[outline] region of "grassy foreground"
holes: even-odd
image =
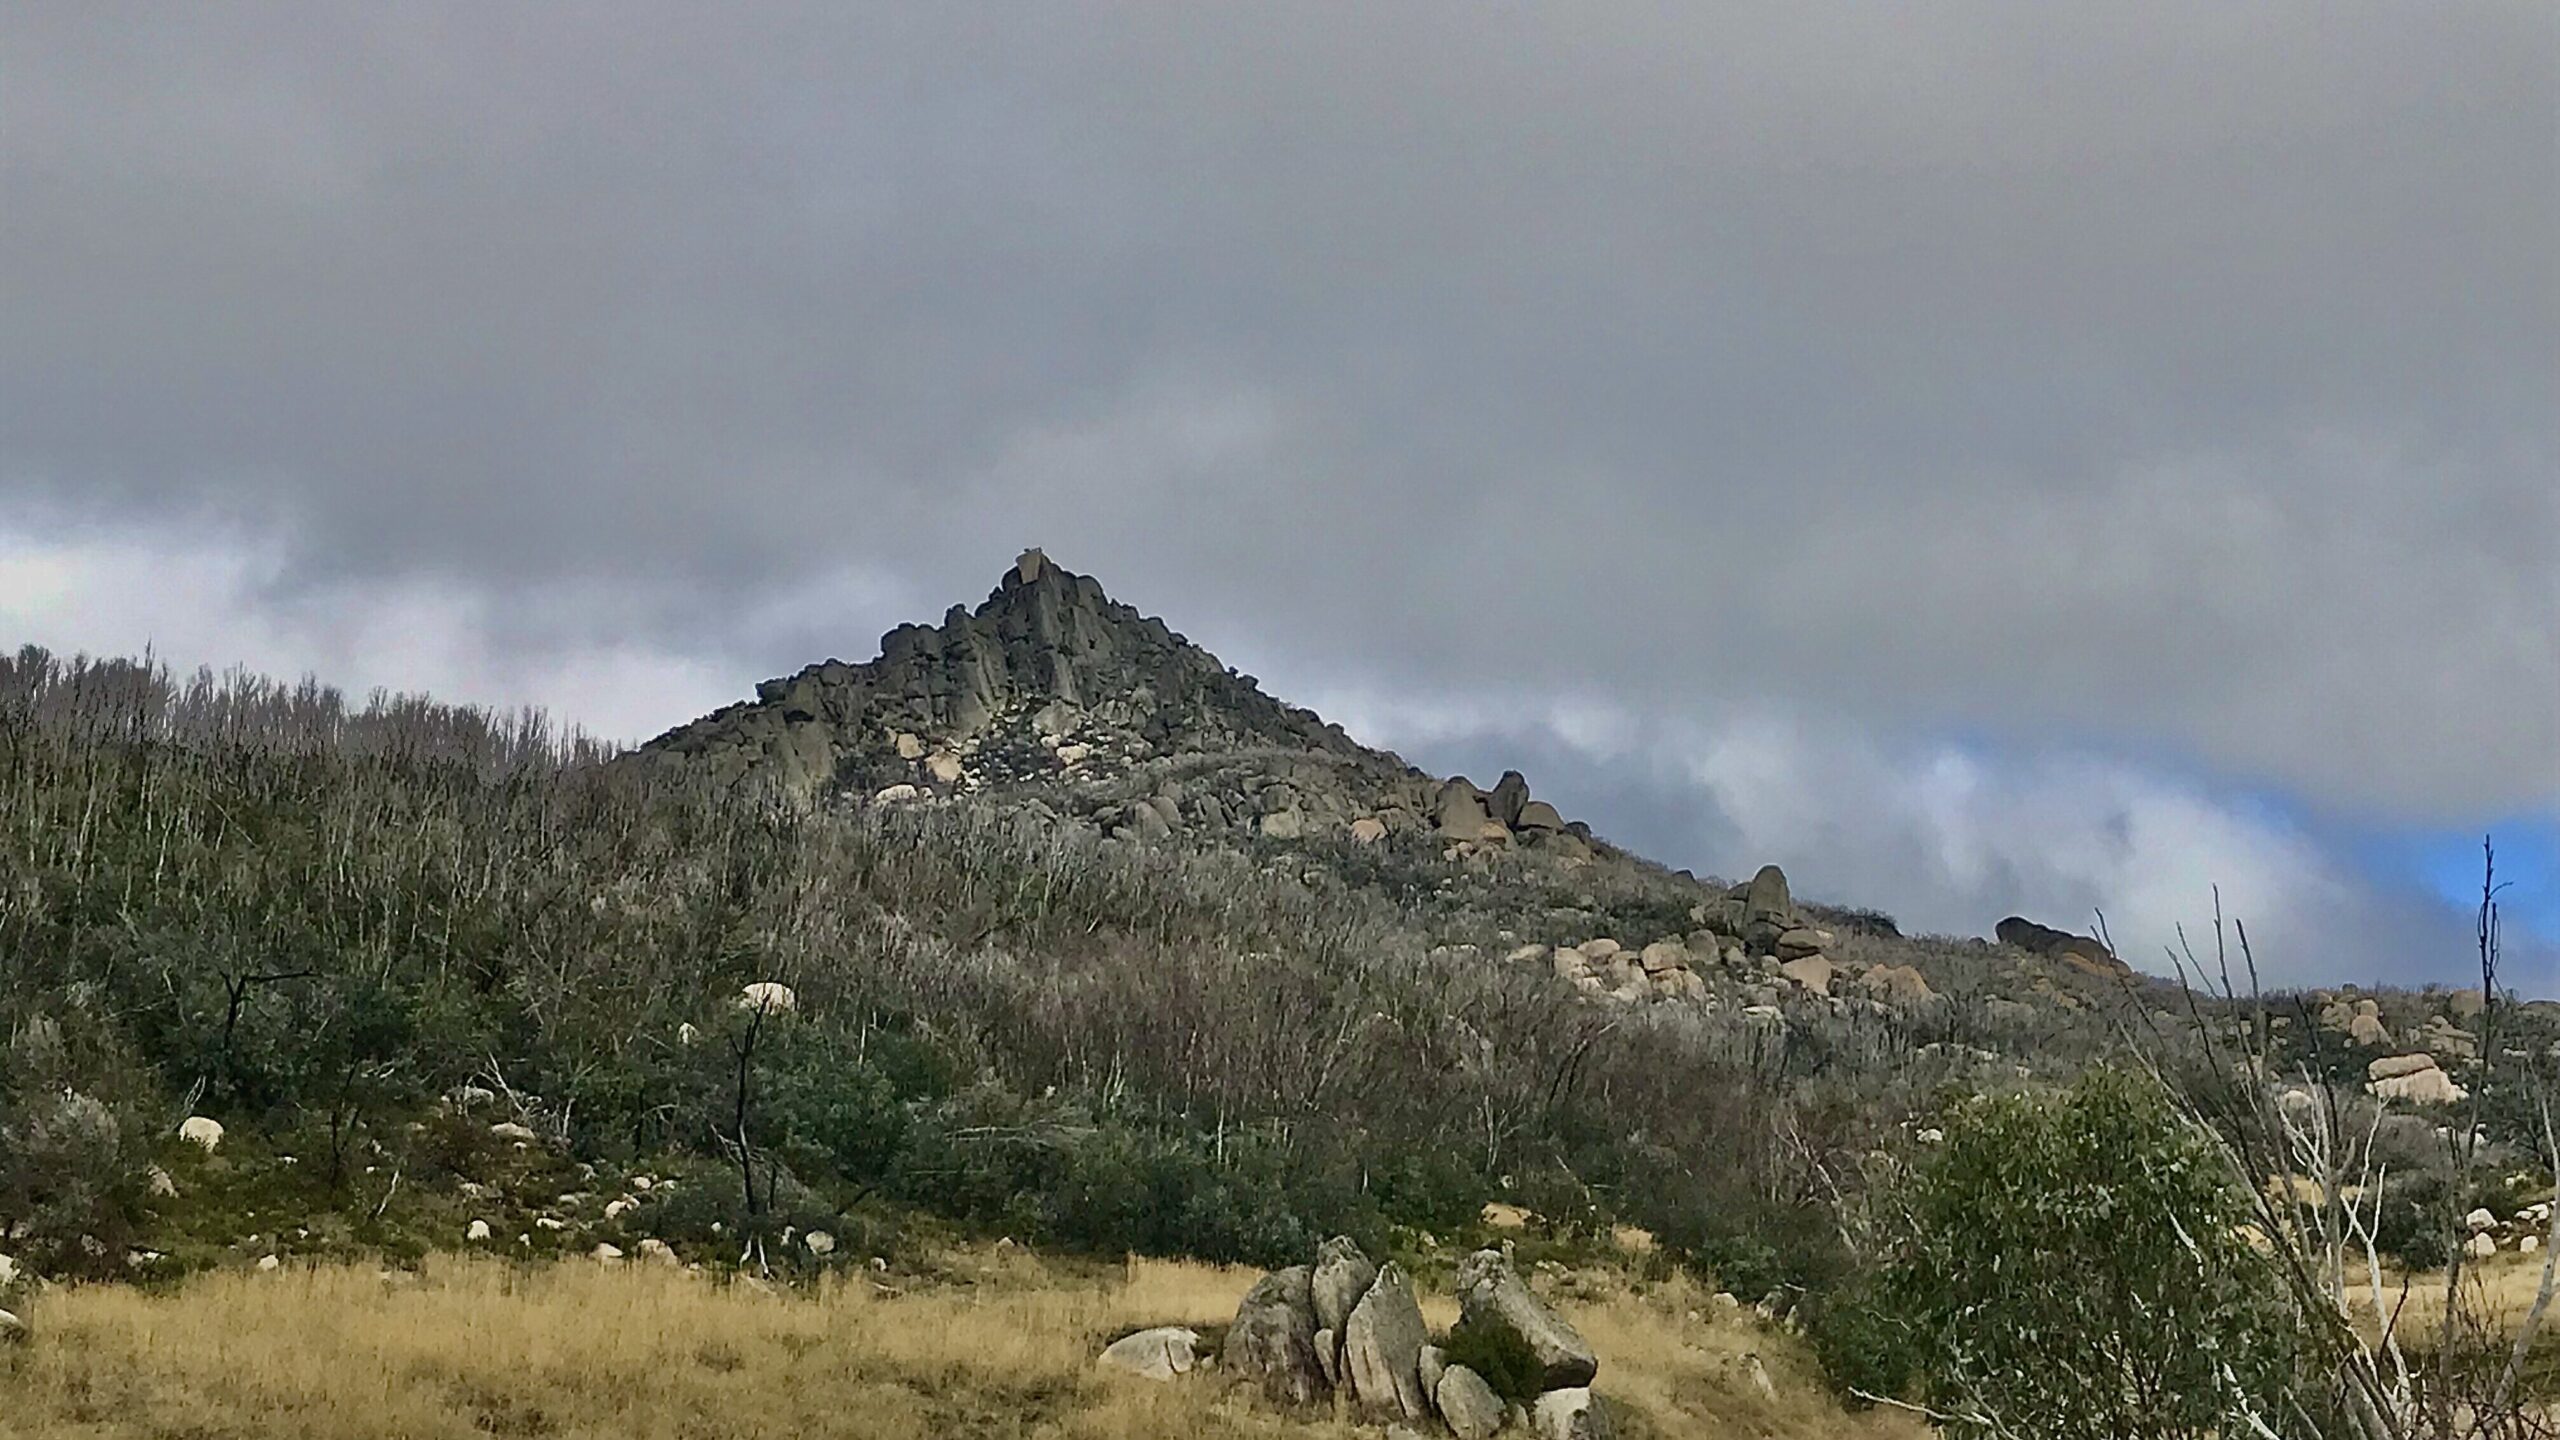
[[[433,1440],[512,1436],[638,1440],[729,1440],[836,1435],[898,1440],[944,1437],[1337,1437],[1365,1433],[1344,1420],[1277,1414],[1209,1371],[1166,1386],[1099,1371],[1093,1357],[1107,1339],[1151,1323],[1225,1324],[1254,1271],[1148,1260],[1082,1275],[1026,1254],[982,1252],[957,1258],[948,1278],[898,1295],[855,1277],[813,1294],[772,1294],[671,1270],[437,1258],[415,1273],[348,1265],[207,1273],[163,1294],[112,1285],[59,1290],[39,1307],[35,1342],[0,1354],[0,1427],[14,1440],[126,1437]],[[1758,1435],[1780,1440],[1920,1435],[1901,1416],[1846,1416],[1823,1395],[1785,1337],[1715,1308],[1695,1285],[1678,1279],[1637,1292],[1613,1276],[1583,1279],[1584,1298],[1562,1304],[1603,1356],[1602,1391],[1622,1402],[1631,1435]],[[1444,1299],[1429,1314],[1435,1329],[1454,1319]]]

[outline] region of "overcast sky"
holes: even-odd
[[[18,0],[0,35],[0,639],[266,668],[552,709],[613,735],[645,736],[815,657],[868,658],[886,628],[976,598],[1032,542],[1360,734],[1435,770],[1523,768],[1543,794],[1670,863],[1733,874],[1779,858],[1806,892],[1892,909],[1913,927],[1977,934],[2014,909],[2077,928],[2100,906],[2138,961],[2221,888],[2294,978],[2424,978],[2459,965],[2469,922],[2446,903],[2486,829],[2504,836],[2526,925],[2560,937],[2560,13],[2546,4],[1842,5],[657,5],[145,6]]]

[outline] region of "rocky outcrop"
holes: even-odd
[[[2425,1052],[2377,1058],[2368,1065],[2368,1092],[2379,1099],[2422,1105],[2457,1104],[2469,1098],[2468,1092],[2442,1070],[2436,1057]]]
[[[1742,902],[1738,932],[1750,954],[1772,954],[1780,937],[1797,926],[1797,918],[1786,875],[1779,866],[1764,865],[1741,892]]]
[[[1522,1341],[1541,1366],[1541,1390],[1588,1386],[1597,1375],[1598,1358],[1580,1334],[1537,1299],[1498,1250],[1476,1251],[1461,1263],[1456,1278],[1462,1325],[1504,1331]]]
[[[757,686],[756,696],[657,737],[632,760],[772,787],[799,800],[882,806],[944,803],[965,796],[1025,796],[1020,814],[1042,824],[1083,827],[1128,842],[1299,846],[1341,837],[1376,845],[1397,834],[1431,835],[1453,861],[1526,849],[1562,865],[1586,864],[1596,853],[1587,828],[1570,824],[1511,771],[1488,793],[1461,778],[1441,782],[1354,740],[1313,713],[1283,704],[1160,621],[1110,599],[1094,579],[1070,572],[1036,550],[1025,552],[976,610],[954,607],[938,626],[904,625],[882,636],[878,657],[858,665],[833,659]]]
[[[2050,927],[2014,914],[2001,920],[1995,928],[1995,938],[2001,943],[2033,954],[2061,960],[2084,972],[2109,977],[2129,976],[2132,972],[2101,941]]]
[[[1332,1384],[1317,1354],[1317,1337],[1320,1332],[1313,1300],[1312,1266],[1297,1266],[1267,1274],[1248,1291],[1225,1338],[1221,1362],[1230,1374],[1257,1377],[1267,1396],[1278,1403],[1296,1405],[1311,1404],[1328,1392]]]
[[[1465,1440],[1477,1440],[1501,1430],[1511,1412],[1481,1374],[1451,1360],[1431,1339],[1409,1277],[1395,1264],[1374,1268],[1351,1240],[1340,1238],[1324,1241],[1314,1264],[1268,1273],[1246,1292],[1221,1354],[1225,1372],[1285,1405],[1311,1405],[1339,1390],[1359,1413],[1402,1423],[1440,1423]],[[1551,1409],[1573,1434],[1595,1434],[1587,1426],[1603,1422],[1586,1389],[1598,1371],[1598,1359],[1582,1336],[1533,1294],[1498,1250],[1472,1253],[1458,1268],[1456,1283],[1462,1328],[1496,1330],[1514,1339],[1538,1362],[1540,1389],[1567,1397]]]
[[[1546,961],[1556,976],[1587,996],[1622,1003],[1674,1000],[1705,1000],[1710,993],[1697,957],[1679,941],[1657,941],[1636,952],[1627,951],[1613,938],[1602,937],[1574,946],[1529,946],[1513,953],[1515,959],[1527,962]]]

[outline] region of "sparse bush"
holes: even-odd
[[[1898,1356],[1915,1361],[1923,1393],[1959,1435],[2098,1434],[2138,1440],[2240,1434],[2248,1419],[2285,1420],[2298,1326],[2268,1261],[2242,1237],[2248,1208],[2209,1138],[2195,1132],[2148,1076],[2100,1068],[2057,1095],[1999,1097],[1963,1107],[1950,1119],[1948,1143],[1894,1197],[1908,1221],[1882,1274],[1869,1318],[1841,1321],[1833,1347],[1878,1324],[1907,1331],[1910,1347],[1882,1346],[1866,1358],[1876,1380],[1899,1370]]]

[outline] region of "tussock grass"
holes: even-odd
[[[669,1270],[437,1258],[416,1274],[353,1266],[205,1274],[166,1294],[105,1285],[58,1291],[42,1308],[38,1341],[0,1358],[0,1428],[15,1440],[187,1436],[194,1440],[482,1440],[489,1436],[686,1440],[842,1435],[897,1440],[966,1436],[1117,1440],[1163,1437],[1344,1437],[1365,1432],[1342,1418],[1279,1414],[1211,1372],[1165,1387],[1100,1371],[1092,1358],[1115,1335],[1156,1323],[1224,1325],[1254,1271],[1144,1260],[1096,1273],[1063,1271],[1033,1256],[980,1254],[955,1261],[950,1282],[899,1295],[852,1277],[811,1292],[773,1294]],[[1919,1434],[1897,1416],[1846,1417],[1821,1395],[1781,1337],[1712,1315],[1697,1287],[1678,1280],[1640,1297],[1608,1280],[1566,1309],[1604,1355],[1603,1391],[1625,1402],[1634,1435],[1757,1434],[1782,1440]],[[1760,1393],[1749,1372],[1754,1353],[1776,1379],[1778,1398]]]

